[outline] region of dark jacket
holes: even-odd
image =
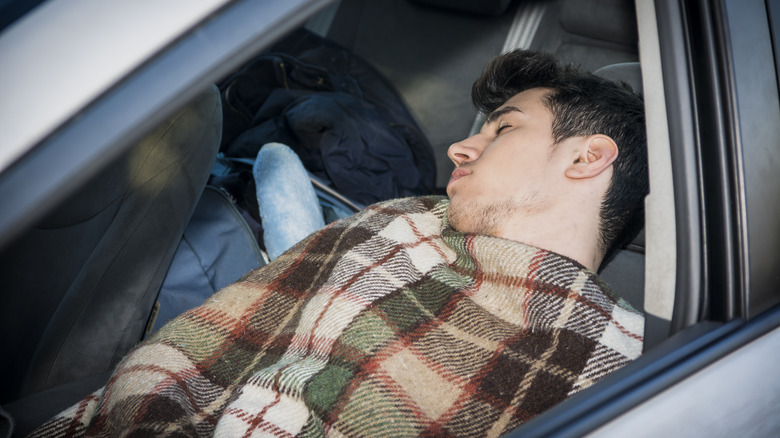
[[[377,71],[364,61],[344,48],[305,30],[298,30],[254,59],[222,84],[224,120],[222,151],[229,157],[253,158],[262,145],[269,142],[285,143],[298,153],[306,168],[320,178],[330,182],[335,189],[356,201],[365,204],[398,197],[431,194],[435,184],[435,164],[432,148],[395,88]]]

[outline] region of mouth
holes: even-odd
[[[450,180],[448,184],[448,187],[455,181],[461,178],[470,174],[471,172],[463,168],[457,168],[452,172]]]

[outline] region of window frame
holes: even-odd
[[[241,0],[227,2],[223,7],[167,44],[161,51],[138,65],[119,81],[106,89],[94,100],[74,114],[0,173],[0,227],[0,250],[28,224],[33,223],[141,137],[145,132],[170,115],[195,96],[240,66],[261,49],[303,23],[306,19],[328,4],[331,0],[274,0],[262,1]],[[253,17],[264,17],[261,23]],[[21,87],[25,84],[12,84]]]

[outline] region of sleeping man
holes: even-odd
[[[405,198],[372,205],[360,213],[314,233],[264,267],[249,273],[199,306],[174,319],[124,359],[105,387],[38,429],[39,436],[173,435],[178,436],[500,436],[641,355],[644,317],[614,296],[595,274],[605,256],[631,239],[642,226],[643,200],[648,188],[643,103],[634,92],[616,83],[559,65],[552,56],[528,51],[516,51],[494,58],[473,86],[472,100],[488,118],[479,133],[451,146],[448,154],[456,166],[444,197]]]

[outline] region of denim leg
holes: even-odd
[[[255,161],[253,169],[260,216],[262,221],[264,242],[268,256],[272,260],[307,236],[325,225],[322,211],[308,175],[296,153],[282,143],[268,143],[261,148]]]

